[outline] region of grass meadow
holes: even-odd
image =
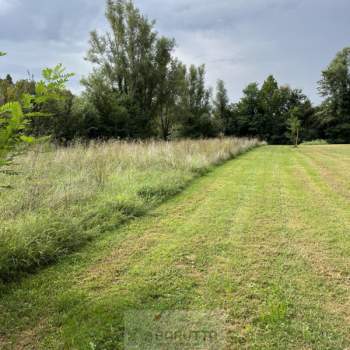
[[[79,143],[67,148],[50,149],[46,146],[36,147],[26,154],[17,159],[13,168],[19,174],[14,176],[0,174],[0,184],[5,186],[11,184],[10,188],[3,189],[0,193],[0,281],[6,282],[19,277],[24,273],[32,272],[41,266],[49,264],[75,250],[105,232],[113,230],[128,219],[140,216],[160,202],[182,190],[194,178],[209,171],[212,167],[251,149],[259,144],[257,140],[227,138],[209,140],[164,142],[115,142],[92,143],[88,146]]]
[[[342,350],[350,348],[350,306],[349,283],[350,249],[349,228],[350,220],[349,187],[350,145],[309,145],[296,148],[285,146],[268,146],[260,147],[217,167],[204,176],[196,179],[179,194],[152,209],[145,215],[102,235],[66,258],[19,281],[7,284],[0,292],[0,348],[6,350],[18,349],[53,350],[63,349],[90,350],[114,350],[131,349],[125,346],[127,324],[135,327],[138,349],[150,349],[150,338],[142,335],[142,325],[147,332],[161,319],[166,330],[176,319],[167,317],[181,311],[192,312],[198,319],[200,328],[220,329],[219,341],[201,349],[312,350]],[[137,160],[143,153],[153,155],[163,147],[171,147],[177,155],[177,170],[186,160],[183,151],[186,143],[164,145],[105,145],[101,147],[133,148]],[[62,150],[41,156],[57,158],[58,164],[63,164],[62,157],[71,159],[70,166],[75,170],[82,161],[89,168],[88,157],[78,145],[76,150]],[[192,161],[200,159],[199,148],[208,156],[201,159],[202,166],[217,161],[217,146],[223,141],[211,141],[200,148],[200,143],[186,144],[196,149]],[[174,329],[180,331],[192,330],[196,321],[187,316]],[[157,349],[194,349],[170,339]],[[158,168],[153,164],[153,182],[167,176],[167,167]],[[124,193],[137,193],[146,186],[145,181],[134,182],[134,189],[124,186]],[[150,326],[138,312],[149,311],[154,315]],[[149,179],[150,173],[141,175],[143,167],[137,170],[134,162],[132,168],[143,179]],[[107,180],[101,198],[112,196]],[[170,158],[165,156],[161,164],[169,164]],[[198,162],[191,174],[198,174]],[[209,317],[201,319],[202,312]],[[55,171],[52,165],[47,171]]]

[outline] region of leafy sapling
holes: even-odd
[[[60,99],[66,84],[73,75],[72,73],[67,73],[61,63],[53,68],[47,68],[42,71],[42,80],[36,83],[35,90],[35,95],[23,94],[19,101],[14,101],[8,102],[0,106],[0,172],[4,166],[8,166],[12,161],[14,156],[18,154],[25,144],[35,143],[37,139],[31,136],[27,135],[26,130],[31,118],[47,116],[47,114],[39,108],[47,101],[51,99]],[[0,51],[0,57],[6,54]]]
[[[290,138],[295,148],[296,147],[297,148],[299,144],[299,138],[301,126],[301,122],[299,118],[299,108],[295,107],[292,111],[290,119],[288,121],[288,127]]]

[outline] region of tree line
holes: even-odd
[[[272,144],[281,144],[318,139],[324,139],[333,143],[350,143],[350,48],[343,49],[322,73],[318,91],[325,98],[321,106],[314,106],[302,90],[279,84],[271,74],[262,84],[251,83],[244,89],[242,98],[236,103],[230,102],[224,81],[219,80],[214,91],[206,86],[205,66],[187,66],[174,55],[175,40],[159,35],[155,29],[155,23],[142,14],[130,0],[107,0],[106,16],[111,30],[101,35],[96,31],[91,32],[90,47],[86,58],[92,65],[92,73],[81,81],[85,91],[78,97],[65,88],[60,91],[61,98],[49,98],[33,107],[36,112],[46,112],[46,118],[30,118],[24,133],[36,136],[49,135],[57,142],[65,144],[75,139],[106,139],[111,138],[132,139],[161,138],[165,140],[177,138],[205,138],[219,136],[257,137]],[[0,81],[0,105],[19,100],[25,94],[34,95],[37,83],[31,78],[14,82],[9,74]]]

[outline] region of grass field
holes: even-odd
[[[298,149],[281,146],[267,146],[259,148],[228,162],[193,182],[186,190],[162,204],[146,215],[107,233],[57,264],[17,283],[8,284],[2,291],[0,302],[0,349],[123,349],[124,315],[129,309],[172,310],[222,310],[226,315],[227,349],[337,349],[342,350],[350,348],[350,180],[350,146],[325,146],[303,146]]]
[[[87,147],[81,144],[77,144],[71,147],[45,150],[45,147],[38,147],[17,160],[12,167],[20,175],[8,177],[0,172],[0,189],[10,182],[12,188],[0,191],[0,283],[17,279],[25,273],[31,273],[41,267],[52,263],[71,252],[79,249],[88,242],[109,231],[114,230],[128,219],[141,216],[151,208],[180,191],[196,177],[207,172],[210,168],[236,156],[258,145],[257,140],[227,138],[197,141],[188,140],[173,142],[112,142],[91,144]]]

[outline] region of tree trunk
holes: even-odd
[[[299,129],[298,127],[296,131],[295,144],[296,149],[298,147],[299,139]]]

